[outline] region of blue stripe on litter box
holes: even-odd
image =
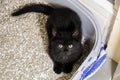
[[[104,47],[101,47],[100,52],[105,49],[104,48]]]
[[[100,56],[100,52],[101,54],[102,50],[104,50],[104,47],[102,46],[99,53],[97,57],[97,60]]]
[[[81,80],[83,80],[94,72],[102,63],[106,58],[106,54],[104,54],[101,58],[94,62],[89,66],[85,69],[80,79]],[[104,51],[104,47],[102,47],[100,51],[100,53],[103,49]]]

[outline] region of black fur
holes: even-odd
[[[53,71],[54,69],[55,73],[59,73],[58,74],[62,72],[68,73],[72,71],[73,65],[82,55],[83,47],[82,49],[81,40],[82,33],[81,28],[81,22],[79,16],[73,11],[67,8],[55,8],[42,4],[30,4],[32,5],[28,5],[17,11],[13,13],[12,12],[12,16],[16,16],[29,12],[38,12],[43,13],[49,16],[47,20],[46,27],[47,34],[48,36],[49,44],[48,48],[49,52],[48,53],[52,60],[53,60],[54,66]]]
[[[22,14],[24,14],[30,12],[35,12],[40,13],[40,12],[45,14],[48,15],[55,9],[51,7],[46,5],[40,4],[30,4],[32,5],[27,5],[23,8],[13,13],[12,12],[12,16],[18,16]]]

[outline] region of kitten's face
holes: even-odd
[[[62,39],[64,40],[60,39],[59,40],[55,40],[51,42],[50,53],[50,57],[51,55],[52,59],[58,62],[65,63],[73,62],[77,60],[79,57],[80,59],[81,53],[81,47],[82,49],[81,43],[73,39],[69,40]]]

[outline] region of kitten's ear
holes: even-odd
[[[79,35],[79,31],[77,30],[75,30],[72,35],[73,38],[77,38]]]
[[[55,29],[52,29],[52,33],[53,37],[55,37],[57,32],[56,31]]]

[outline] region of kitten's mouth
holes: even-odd
[[[67,57],[68,56],[72,55],[70,53],[66,53]]]

